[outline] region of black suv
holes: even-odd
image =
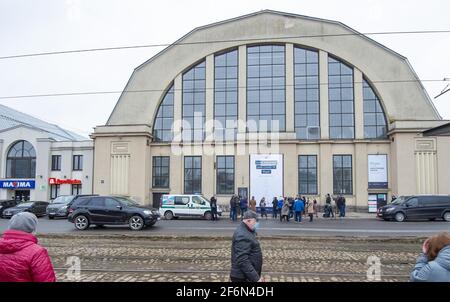
[[[140,230],[147,226],[153,226],[160,217],[159,212],[155,209],[148,208],[140,205],[130,198],[119,196],[87,196],[77,198],[69,208],[68,220],[73,223],[78,230],[85,230],[92,224],[97,226],[112,225],[124,225],[128,224],[132,230]]]
[[[400,197],[390,204],[378,209],[377,216],[385,220],[395,219],[396,221],[401,222],[407,219],[412,219],[416,220],[425,219],[431,220],[440,219],[450,222],[450,195],[418,195],[416,196]]]

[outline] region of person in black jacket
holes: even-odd
[[[211,209],[212,219],[213,221],[217,220],[217,198],[216,200],[215,196],[212,196],[210,200],[210,205]]]
[[[244,213],[243,220],[235,231],[233,235],[231,254],[231,267],[230,278],[232,282],[261,282],[265,280],[261,276],[263,260],[261,248],[256,236],[256,229],[258,225],[256,212],[249,210]]]

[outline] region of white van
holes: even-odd
[[[179,217],[183,216],[190,217],[202,217],[208,220],[212,219],[211,209],[209,201],[205,197],[201,195],[162,195],[161,198],[159,211],[161,216],[163,216],[168,220]],[[217,208],[217,212],[218,216],[221,216],[222,210],[218,204]]]

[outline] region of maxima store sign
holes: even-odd
[[[249,199],[254,195],[258,202],[262,197],[266,197],[266,202],[270,202],[274,196],[283,196],[283,156],[280,154],[273,154],[261,155],[250,155],[250,192]]]
[[[34,189],[35,187],[35,181],[33,180],[13,179],[7,179],[5,180],[0,180],[0,188],[3,189]]]
[[[368,155],[368,189],[388,188],[387,167],[387,155]]]

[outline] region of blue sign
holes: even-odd
[[[371,189],[384,189],[388,188],[388,183],[386,182],[369,182],[368,184],[368,188]]]
[[[271,174],[271,170],[261,170],[261,174]]]
[[[5,180],[0,180],[0,189],[34,189],[35,187],[35,180],[14,179],[7,179]]]

